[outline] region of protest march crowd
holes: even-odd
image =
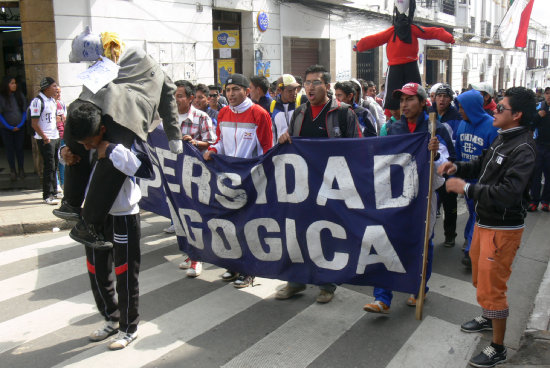
[[[330,73],[321,65],[311,65],[302,77],[285,74],[272,83],[262,76],[229,75],[224,86],[197,84],[182,80],[172,82],[155,61],[142,50],[126,47],[115,33],[93,34],[89,28],[73,40],[70,62],[94,61],[119,68],[118,76],[106,81],[100,89],[93,91],[85,85],[79,98],[66,108],[60,99],[60,89],[52,78],[44,77],[40,84],[41,92],[31,103],[28,111],[44,163],[43,198],[47,204],[59,204],[58,168],[65,167],[59,185],[64,187],[61,205],[53,211],[56,216],[77,222],[70,234],[71,238],[85,245],[88,271],[95,302],[106,323],[90,335],[91,341],[101,341],[116,334],[108,348],[121,350],[137,338],[140,254],[140,202],[142,192],[136,179],[150,180],[158,168],[151,162],[148,134],[160,126],[165,134],[169,149],[165,154],[174,158],[193,150],[202,154],[202,165],[213,165],[218,157],[249,159],[265,155],[276,147],[301,143],[299,137],[326,142],[327,152],[335,139],[355,138],[368,145],[385,137],[424,133],[427,144],[423,150],[433,156],[432,205],[429,211],[429,238],[426,279],[430,277],[433,254],[433,230],[437,218],[444,217],[445,247],[454,247],[457,234],[457,201],[465,199],[470,214],[464,232],[463,263],[471,272],[482,314],[462,324],[461,329],[465,333],[493,330],[493,342],[470,360],[472,367],[491,367],[506,360],[506,348],[503,343],[509,313],[506,292],[512,264],[522,236],[526,211],[549,211],[550,183],[546,180],[541,194],[541,177],[550,175],[549,125],[550,87],[546,88],[542,100],[532,91],[522,87],[513,87],[496,95],[488,83],[472,84],[470,89],[458,94],[448,84],[439,83],[426,90],[421,84],[417,66],[418,38],[436,38],[454,44],[453,36],[441,29],[415,26],[407,9],[396,6],[398,18],[404,19],[389,30],[361,39],[354,49],[361,51],[387,43],[389,64],[388,78],[379,95],[373,82],[354,79],[332,83]],[[25,102],[19,99],[14,79],[6,78],[1,91],[2,124],[15,128],[2,134],[14,140],[10,166],[14,175],[19,123],[23,118]],[[364,305],[365,312],[388,314],[391,308],[392,289],[374,286],[374,302]],[[218,180],[219,200],[232,207],[238,199],[239,180],[228,175],[229,183]],[[221,278],[239,288],[254,287],[254,273],[227,269]],[[275,292],[275,299],[289,299],[307,288],[304,283],[289,279],[285,287]],[[202,275],[201,257],[188,256],[179,266],[192,278]],[[329,303],[337,290],[337,282],[324,282],[319,285],[318,303]],[[177,234],[180,247],[186,254],[188,248],[180,241],[186,229],[172,212],[172,224],[164,231]],[[406,305],[416,306],[419,292],[410,294]],[[333,176],[340,186],[347,181],[339,174]],[[435,130],[431,129],[430,114],[436,117]],[[116,281],[114,289],[113,264]]]

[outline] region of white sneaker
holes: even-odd
[[[55,198],[53,195],[45,199],[44,200],[45,203],[51,205],[58,205],[60,203],[59,199]]]
[[[57,192],[56,197],[58,199],[62,199],[64,195],[63,194],[63,189],[58,184],[57,188]]]
[[[166,233],[170,234],[174,234],[175,232],[175,225],[173,224],[168,227],[162,230]]]
[[[105,321],[103,327],[92,332],[89,336],[90,341],[95,341],[93,342],[101,341],[114,334],[118,331],[119,323],[114,321]]]
[[[133,341],[137,338],[137,332],[131,333],[126,333],[122,331],[119,331],[116,337],[113,338],[113,342],[109,345],[109,349],[112,350],[119,350],[124,348]]]
[[[192,262],[190,258],[188,256],[183,262],[179,264],[179,268],[182,269],[189,269],[191,266]]]
[[[202,262],[194,261],[192,261],[190,266],[187,271],[187,276],[190,277],[196,277],[200,275],[202,271]]]

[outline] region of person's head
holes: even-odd
[[[490,84],[485,82],[480,82],[482,83],[476,83],[472,84],[472,88],[481,92],[483,96],[484,101],[484,105],[488,104],[492,101],[492,97],[494,93],[494,90]]]
[[[443,84],[441,83],[435,83],[429,90],[429,96],[432,102],[435,101],[436,93],[437,89]]]
[[[278,78],[277,83],[277,89],[279,92],[281,97],[281,101],[286,104],[286,103],[290,103],[295,101],[297,96],[299,85],[293,75],[288,74],[284,74]]]
[[[361,102],[362,92],[362,86],[364,82],[362,82],[359,80],[352,78],[350,81],[354,91],[354,102],[358,104]]]
[[[210,107],[211,108],[215,110],[219,109],[218,108],[218,104],[219,96],[220,95],[218,87],[215,85],[209,85],[208,87],[209,91],[208,96],[208,103]]]
[[[299,89],[300,91],[303,87],[303,78],[300,76],[294,76],[294,77],[296,81],[299,85]]]
[[[61,98],[61,86],[60,88],[58,85],[57,90],[55,97],[56,100],[60,100]]]
[[[392,117],[396,120],[399,120],[401,117],[401,111],[400,109],[396,109],[394,110],[390,110],[391,116]]]
[[[363,86],[363,94],[370,97],[376,97],[376,86],[373,81],[366,81],[364,85]]]
[[[241,74],[237,73],[230,75],[226,82],[225,90],[227,99],[230,105],[234,107],[239,105],[244,102],[250,92],[249,86],[251,82],[245,76]]]
[[[530,123],[536,112],[536,97],[534,91],[521,87],[513,87],[505,91],[504,97],[497,106],[493,124],[496,127],[505,130],[519,126],[525,126]]]
[[[334,86],[335,92],[335,96],[338,101],[346,103],[352,105],[354,101],[355,90],[352,82],[347,81],[345,82],[337,82]]]
[[[415,122],[425,109],[427,94],[426,90],[420,85],[416,83],[407,83],[400,89],[393,91],[393,98],[400,99],[400,108],[403,115],[411,122]]]
[[[177,88],[175,94],[176,102],[179,114],[184,114],[188,113],[195,96],[195,88],[191,82],[184,80],[179,80],[175,82]]]
[[[200,83],[202,84],[198,84],[195,88],[195,96],[193,100],[193,106],[198,109],[202,111],[206,111],[208,107],[208,97],[209,91],[208,87],[204,84]]]
[[[453,99],[454,93],[451,88],[448,84],[443,84],[435,91],[435,101],[437,112],[441,115],[446,112],[449,108]]]
[[[97,148],[100,142],[101,142],[106,131],[105,125],[102,124],[101,111],[97,106],[89,102],[84,102],[80,100],[77,100],[70,105],[65,127],[66,131],[70,132],[71,137],[86,148],[88,150]]]
[[[546,87],[544,91],[544,98],[546,102],[546,104],[550,106],[550,87]]]
[[[305,74],[305,79],[304,84],[307,96],[310,103],[315,106],[320,105],[324,105],[328,101],[328,97],[327,92],[330,88],[330,74],[323,65],[312,65],[306,69]]]
[[[265,96],[268,92],[270,86],[270,82],[268,80],[265,76],[253,76],[250,80],[249,86],[250,92],[250,97],[254,102],[258,102],[261,97]]]
[[[54,79],[50,77],[45,77],[41,80],[40,85],[40,90],[43,94],[49,98],[54,98],[57,93],[57,85]]]
[[[5,76],[2,80],[2,84],[0,88],[0,92],[4,97],[8,97],[11,94],[16,92],[17,90],[17,85],[16,80],[14,77],[10,76]]]

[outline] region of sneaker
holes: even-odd
[[[507,351],[505,347],[502,352],[498,353],[493,346],[488,346],[482,350],[478,355],[470,359],[469,364],[475,367],[493,367],[498,364],[504,363],[507,358]]]
[[[486,330],[492,330],[492,321],[481,316],[477,316],[473,320],[466,322],[461,325],[461,330],[464,332],[478,332]]]
[[[378,300],[376,300],[372,303],[366,304],[363,308],[364,310],[368,312],[375,313],[388,314],[390,311],[390,307],[388,306],[384,303]]]
[[[445,236],[444,246],[447,247],[454,247],[455,243],[455,239],[456,235],[452,236]]]
[[[44,199],[44,203],[45,203],[49,205],[58,205],[60,203],[59,199],[56,198],[52,195],[51,194],[48,198]]]
[[[182,269],[189,269],[191,266],[192,261],[191,260],[189,257],[185,257],[187,258],[182,262],[179,264],[179,268]]]
[[[188,277],[197,277],[201,274],[202,270],[202,262],[194,261],[192,261],[191,264],[186,273]]]
[[[122,331],[119,331],[118,335],[114,338],[112,343],[109,345],[109,349],[112,350],[119,350],[124,348],[133,341],[137,338],[137,332],[131,333],[126,333]]]
[[[239,273],[228,270],[226,270],[226,272],[221,276],[224,281],[232,281],[236,279],[239,275]]]
[[[298,287],[292,287],[287,284],[285,287],[278,291],[277,292],[275,296],[275,299],[282,300],[288,299],[297,294],[305,290],[307,286],[303,285],[302,285]]]
[[[80,215],[81,209],[78,207],[73,206],[69,204],[65,201],[62,201],[61,206],[57,209],[55,209],[51,212],[57,217],[66,220],[71,220],[76,221],[80,220]]]
[[[74,240],[83,244],[91,248],[98,249],[112,249],[114,245],[110,242],[105,240],[103,234],[97,232],[94,225],[90,224],[86,224],[84,220],[80,220],[73,228],[70,232],[69,236]]]
[[[546,212],[550,212],[549,204],[547,203],[543,203],[541,206],[542,211]]]
[[[174,234],[175,232],[175,225],[173,224],[168,227],[162,230],[166,233],[169,234]]]
[[[330,302],[333,298],[334,296],[334,292],[332,292],[325,290],[321,290],[319,294],[316,299],[316,302],[322,304]]]
[[[471,260],[467,251],[466,253],[465,251],[463,259],[462,258],[461,262],[467,269],[471,269],[472,265]]]
[[[414,294],[410,294],[409,298],[407,299],[406,303],[408,306],[415,307],[417,302],[417,299],[415,295]],[[426,296],[425,295],[424,298],[424,302],[426,298]]]
[[[101,341],[114,334],[118,331],[119,323],[115,321],[105,321],[105,322],[102,328],[96,330],[89,335],[89,340],[94,342]]]
[[[528,213],[529,212],[533,212],[537,211],[538,205],[534,203],[530,203],[527,208]]]
[[[244,275],[240,275],[234,282],[234,287],[237,288],[244,288],[250,286],[254,286],[253,284],[254,280],[254,276]]]
[[[57,186],[57,194],[54,196],[58,199],[62,199],[63,197],[63,188],[62,190],[61,186]]]

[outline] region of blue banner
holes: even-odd
[[[428,132],[385,137],[350,139],[311,139],[293,138],[292,144],[278,145],[260,158],[242,159],[213,154],[213,160],[205,162],[201,153],[189,144],[184,144],[184,154],[176,155],[170,153],[164,132],[156,130],[149,138],[156,177],[153,181],[140,181],[144,198],[140,204],[143,208],[165,216],[168,211],[175,223],[179,244],[192,259],[203,261],[246,274],[312,284],[339,283],[371,285],[409,293],[417,293],[420,283],[429,173]]]

